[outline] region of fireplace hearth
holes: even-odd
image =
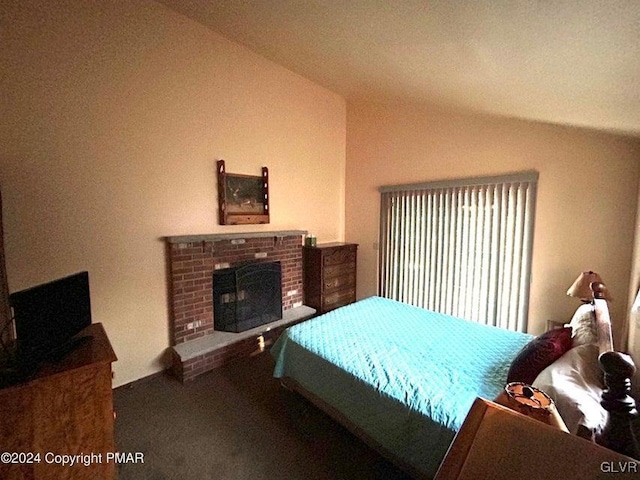
[[[198,376],[233,360],[245,357],[263,349],[265,344],[273,341],[287,326],[311,317],[316,311],[303,304],[302,245],[306,231],[302,230],[270,231],[174,236],[166,237],[170,311],[170,323],[172,366],[173,373],[184,382],[192,380]],[[213,273],[229,268],[277,261],[281,266],[281,296],[278,307],[282,312],[282,319],[237,333],[233,331],[221,331],[214,328]],[[238,297],[238,293],[234,289],[229,293],[229,299]],[[219,326],[221,316],[216,314]],[[241,299],[247,294],[242,292]]]
[[[217,270],[213,271],[213,283],[214,330],[239,333],[277,320],[282,319],[282,278],[280,262],[265,262],[261,263],[251,263],[239,266]]]

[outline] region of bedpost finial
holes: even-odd
[[[599,362],[604,373],[610,375],[614,375],[629,378],[633,377],[636,371],[636,367],[632,357],[625,353],[614,351],[609,351],[599,355]]]
[[[590,282],[590,287],[593,293],[593,297],[599,299],[608,299],[609,297],[607,290],[607,287],[601,282],[592,282],[591,284]]]

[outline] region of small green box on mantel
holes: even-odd
[[[307,235],[305,238],[305,246],[308,247],[316,247],[317,245],[317,238],[313,235]]]

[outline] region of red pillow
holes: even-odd
[[[525,345],[513,361],[509,370],[507,379],[507,383],[514,382],[522,382],[531,385],[539,373],[552,363],[559,358],[572,347],[572,331],[571,327],[564,327],[551,330],[544,333],[535,338]]]

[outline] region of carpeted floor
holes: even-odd
[[[116,413],[116,445],[119,452],[143,452],[144,464],[124,464],[119,466],[118,480],[205,480],[268,479],[279,480],[297,479],[312,480],[408,480],[407,476],[299,396],[282,389],[277,380],[272,377],[273,361],[269,354],[265,353],[233,363],[208,373],[185,385],[165,375],[155,376],[115,390],[114,398]]]

